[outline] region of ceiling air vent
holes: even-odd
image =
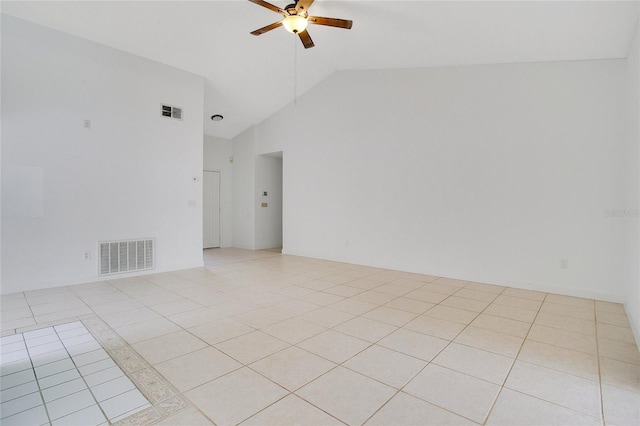
[[[164,117],[172,118],[180,120],[182,120],[182,108],[176,107],[169,105],[163,105],[165,104],[161,105],[161,115]]]

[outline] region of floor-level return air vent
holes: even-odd
[[[99,242],[99,250],[100,256],[99,271],[100,275],[119,273],[134,271],[145,270],[154,268],[154,239],[144,239],[142,240],[133,240],[119,241]]]

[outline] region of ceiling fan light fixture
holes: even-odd
[[[308,24],[307,19],[302,16],[298,15],[290,15],[285,17],[282,23],[286,30],[292,33],[297,34],[303,32],[307,28]]]

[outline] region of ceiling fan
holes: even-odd
[[[280,14],[284,16],[284,19],[251,32],[251,34],[257,36],[279,27],[283,26],[290,32],[298,35],[305,48],[310,48],[315,46],[306,28],[310,24],[321,25],[347,29],[352,29],[352,21],[343,19],[308,16],[308,9],[315,0],[298,0],[282,9],[272,4],[262,0],[249,0],[251,2],[264,7]]]

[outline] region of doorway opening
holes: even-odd
[[[278,252],[282,252],[283,242],[283,153],[282,151],[259,155],[256,160],[256,190],[257,194],[256,209],[255,246],[256,250],[267,249]]]
[[[220,172],[204,170],[203,173],[203,248],[220,248]]]

